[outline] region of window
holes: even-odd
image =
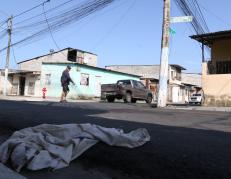
[[[45,77],[45,85],[50,85],[51,83],[51,74],[46,74]]]
[[[171,79],[174,80],[175,79],[174,75],[174,71],[171,71]]]
[[[144,84],[140,82],[138,82],[138,86],[141,88],[145,88]]]
[[[80,85],[89,86],[89,75],[87,74],[81,74],[81,76]]]
[[[133,84],[136,88],[139,88],[142,89],[146,87],[143,85],[144,84],[138,81],[135,81],[134,79]]]
[[[193,96],[201,96],[201,94],[193,94]]]
[[[122,81],[118,81],[118,85],[131,85],[131,81],[129,80],[120,80]]]
[[[177,69],[176,70],[176,78],[177,80],[181,80],[181,70]]]
[[[137,81],[133,81],[134,88],[135,87],[137,87],[138,89],[139,85]]]
[[[68,58],[67,56],[68,60],[69,61],[76,62],[77,51],[73,49],[71,50],[69,50],[68,53]]]
[[[29,96],[30,95],[34,95],[35,82],[29,82],[28,91]]]
[[[231,61],[221,61],[216,63],[216,68],[217,74],[227,74],[231,73]]]

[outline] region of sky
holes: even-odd
[[[155,65],[160,63],[161,36],[163,0],[117,0],[105,8],[88,16],[85,18],[70,25],[66,26],[57,32],[52,32],[53,36],[59,48],[55,44],[49,32],[48,33],[32,43],[16,46],[11,49],[10,62],[10,68],[17,68],[17,62],[45,54],[49,53],[50,49],[58,50],[69,47],[78,49],[94,53],[98,55],[98,66],[103,67],[109,65]],[[201,53],[200,44],[188,37],[195,34],[189,23],[177,23],[170,26],[177,33],[171,35],[170,42],[169,63],[180,65],[187,69],[186,72],[193,73],[201,73]],[[207,0],[198,0],[210,31],[212,32],[230,29],[231,25],[231,0],[225,0],[215,1]],[[10,0],[1,2],[0,11],[0,21],[6,20],[10,15],[14,16],[45,1],[43,0]],[[19,17],[13,19],[13,29],[12,42],[14,43],[26,36],[30,35],[33,31],[33,27],[29,29],[17,30],[17,23],[29,17],[43,12],[42,6]],[[68,0],[52,0],[44,5],[46,10],[67,1]],[[171,5],[171,16],[180,16],[182,15],[172,0]],[[0,53],[0,68],[4,68],[5,65],[6,51]],[[3,37],[0,36],[0,49],[7,47],[7,36]],[[4,23],[0,30],[1,33],[6,27]],[[75,4],[82,0],[75,0]],[[206,57],[209,58],[209,53],[207,52]]]

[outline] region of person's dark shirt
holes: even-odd
[[[63,71],[61,78],[61,84],[64,85],[69,85],[70,82],[74,83],[69,74],[69,72],[67,69]]]

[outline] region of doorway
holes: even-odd
[[[22,76],[21,75],[20,80],[19,91],[19,95],[24,96],[25,86],[25,84],[26,78]]]

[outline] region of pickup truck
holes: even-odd
[[[152,102],[153,95],[152,97],[152,92],[143,85],[140,81],[132,80],[120,80],[115,84],[102,84],[101,87],[101,99],[107,99],[108,102],[114,102],[116,98],[117,99],[123,99],[125,103],[136,103],[137,100],[145,100],[147,104]]]

